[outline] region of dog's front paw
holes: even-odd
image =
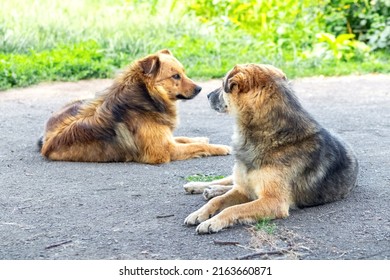
[[[183,187],[186,192],[192,194],[198,194],[203,193],[204,190],[208,184],[203,182],[190,182],[186,184]]]
[[[232,147],[225,145],[216,145],[219,151],[218,154],[221,155],[230,155],[232,152]]]
[[[209,138],[205,137],[195,137],[193,138],[192,138],[194,142],[201,143],[203,143],[208,144],[209,142]]]
[[[197,226],[196,231],[199,234],[209,234],[218,232],[227,226],[223,224],[223,223],[217,216],[215,217],[203,222]]]
[[[194,212],[187,217],[184,222],[185,225],[190,226],[197,225],[208,219],[210,215],[204,211],[200,210]]]

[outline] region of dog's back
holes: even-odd
[[[329,131],[312,118],[312,116],[302,107],[293,90],[286,80],[279,85],[279,94],[283,95],[285,106],[282,107],[285,113],[290,114],[290,123],[299,122],[299,129],[292,129],[295,127],[280,127],[280,131],[288,131],[288,135],[286,138],[287,145],[292,147],[294,153],[294,157],[287,153],[284,156],[287,163],[290,159],[289,165],[296,176],[291,176],[292,197],[296,206],[301,207],[313,206],[327,203],[343,199],[355,187],[358,173],[358,161],[356,156],[351,147],[337,135]],[[285,151],[285,147],[282,142],[281,149]],[[278,139],[282,138],[279,134]]]
[[[317,147],[313,152],[302,151],[302,155],[305,159],[305,164],[300,170],[301,174],[298,174],[297,179],[293,181],[292,188],[293,199],[296,206],[300,207],[313,206],[327,203],[343,199],[354,187],[356,183],[358,171],[358,161],[351,147],[337,136],[322,128],[317,135],[314,136]]]

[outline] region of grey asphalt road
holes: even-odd
[[[0,92],[0,259],[139,259],[232,259],[241,258],[264,259],[390,259],[390,75],[366,75],[328,78],[321,77],[300,79],[292,81],[302,104],[326,127],[338,133],[354,147],[360,162],[358,186],[348,198],[342,201],[322,206],[291,211],[289,218],[275,221],[265,226],[265,230],[257,230],[253,227],[240,225],[213,235],[196,235],[195,228],[182,225],[185,217],[205,203],[201,195],[186,195],[182,187],[186,177],[194,174],[229,175],[233,166],[234,156],[200,158],[155,166],[132,163],[86,163],[52,162],[43,159],[37,151],[36,142],[42,131],[44,123],[51,113],[73,99],[90,97],[110,84],[110,80],[95,80],[72,83],[54,83]],[[220,81],[202,82],[203,92],[193,100],[180,103],[180,125],[175,134],[187,136],[208,136],[213,143],[231,144],[233,119],[226,115],[220,115],[208,108],[206,93],[219,86]]]

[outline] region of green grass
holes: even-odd
[[[186,181],[189,182],[209,182],[220,179],[224,178],[226,176],[218,175],[212,175],[194,174],[196,175],[191,175],[185,178]]]
[[[0,17],[0,90],[16,87],[26,86],[44,81],[63,80],[72,80],[113,77],[115,72],[136,59],[167,47],[184,65],[190,77],[202,80],[221,77],[237,63],[266,63],[273,64],[283,69],[290,78],[318,75],[342,75],[378,72],[383,73],[390,73],[390,54],[385,52],[369,52],[362,53],[350,43],[338,42],[319,42],[315,35],[321,31],[321,15],[319,6],[311,5],[309,0],[280,2],[273,0],[271,5],[250,0],[259,13],[251,13],[251,6],[243,6],[237,1],[220,1],[222,10],[212,10],[208,0],[185,1],[133,0],[21,0],[7,1],[1,0]],[[339,49],[346,51],[347,60],[333,57]],[[201,3],[201,6],[193,6],[193,2]],[[319,46],[318,51],[314,52],[314,46]],[[208,10],[211,14],[201,13]],[[199,15],[208,15],[208,19]]]
[[[37,52],[31,50],[29,53],[3,54],[0,53],[0,60],[2,63],[0,67],[1,75],[0,84],[0,88],[10,88],[16,86],[26,86],[46,80],[76,80],[92,78],[107,78],[112,71],[115,65],[113,61],[105,57],[103,52],[93,40],[89,42],[67,45],[54,49]]]
[[[260,230],[265,232],[270,235],[272,235],[275,233],[276,229],[276,225],[269,219],[260,219],[254,226],[255,230]]]

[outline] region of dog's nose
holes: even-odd
[[[198,94],[202,89],[202,87],[198,86],[196,86],[195,89],[195,93]]]

